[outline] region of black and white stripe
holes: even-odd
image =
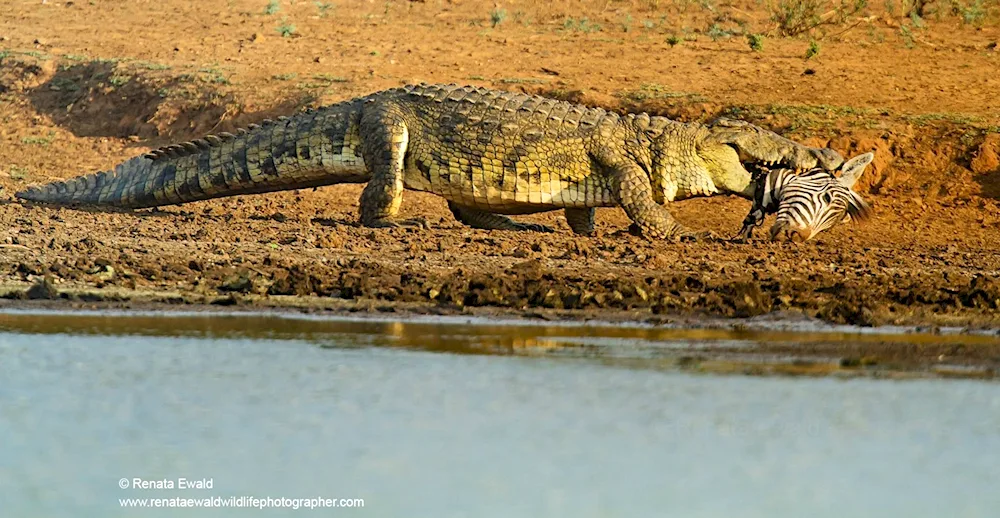
[[[842,175],[838,177],[823,169],[814,169],[801,173],[787,169],[759,171],[755,179],[754,204],[743,224],[740,237],[748,239],[754,228],[760,225],[767,214],[777,214],[776,221],[770,231],[771,239],[806,240],[842,221],[848,220],[861,221],[869,217],[870,209],[867,203],[851,188],[873,157],[871,152],[848,161],[841,167]]]

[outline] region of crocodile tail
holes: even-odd
[[[16,194],[17,198],[44,203],[139,208],[176,204],[227,196],[306,188],[341,183],[362,183],[369,179],[360,154],[357,128],[361,107],[355,100],[253,125],[234,134],[224,133],[189,142],[158,149],[119,164],[114,169],[29,188]]]

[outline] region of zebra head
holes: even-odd
[[[841,222],[866,220],[870,215],[870,209],[866,202],[852,189],[857,180],[874,157],[874,153],[866,153],[844,163],[841,167],[841,177],[836,177],[823,170],[814,170],[802,175],[786,174],[783,183],[777,187],[777,215],[776,220],[769,233],[772,240],[805,241],[810,239],[820,232]]]
[[[771,240],[803,242],[812,238],[817,234],[841,222],[866,220],[870,214],[870,207],[852,188],[867,166],[874,158],[873,153],[866,153],[847,161],[839,168],[842,175],[838,177],[823,169],[815,169],[802,173],[786,169],[771,170],[758,176],[753,206],[744,223],[741,233],[742,238],[749,238],[752,228],[761,224],[766,214],[776,213],[776,220],[769,232]]]

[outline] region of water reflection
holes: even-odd
[[[487,321],[482,319],[439,318],[435,320],[387,320],[313,317],[300,315],[237,313],[223,314],[73,313],[0,312],[0,330],[15,333],[78,336],[131,336],[258,340],[300,340],[325,348],[387,347],[455,354],[533,356],[596,359],[605,363],[640,368],[672,368],[727,373],[825,375],[837,373],[853,375],[869,371],[913,371],[950,376],[992,378],[1000,371],[1000,336],[981,334],[944,334],[848,332],[799,332],[759,329],[696,329],[646,326],[566,325]]]

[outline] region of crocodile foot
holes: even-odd
[[[685,231],[678,236],[677,240],[681,242],[710,242],[719,240],[719,236],[715,233],[711,231]]]
[[[666,240],[674,242],[706,242],[715,241],[719,239],[718,235],[711,231],[697,231],[681,230]],[[645,236],[637,224],[633,223],[628,227],[628,233],[635,236],[641,237]]]

